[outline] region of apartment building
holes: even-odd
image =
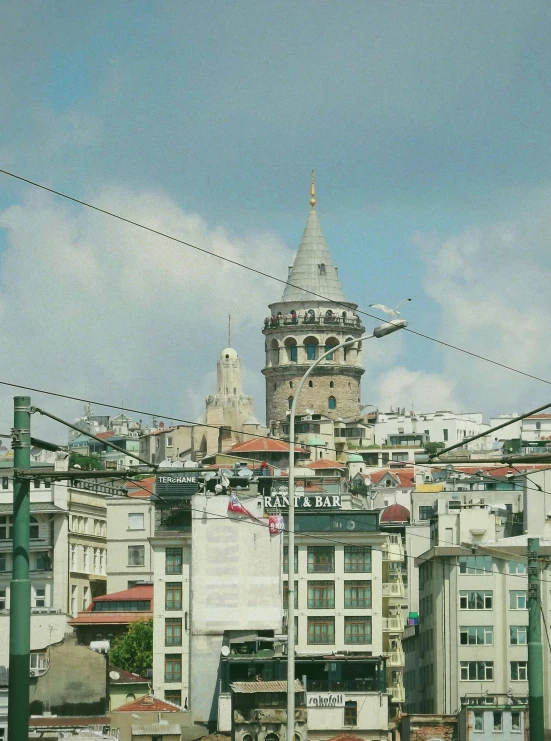
[[[408,712],[439,713],[457,713],[461,706],[461,698],[477,693],[491,698],[498,695],[511,696],[520,704],[525,704],[528,692],[527,673],[527,614],[526,535],[507,537],[508,513],[505,508],[496,511],[483,504],[446,513],[440,501],[440,511],[431,522],[431,547],[414,560],[419,572],[419,626],[409,629],[406,641],[406,708]],[[549,613],[549,578],[545,570],[542,574],[542,608],[546,617]],[[544,645],[544,692],[548,698],[549,678],[549,652]],[[551,543],[541,546],[545,555],[551,554]],[[545,722],[549,722],[550,708],[547,700]]]
[[[149,540],[154,534],[154,506],[150,501],[155,477],[150,477],[135,483],[127,483],[120,496],[108,498],[106,502],[107,516],[107,546],[108,550],[107,569],[107,589],[109,593],[129,589],[141,582],[151,582],[153,578],[153,551]]]

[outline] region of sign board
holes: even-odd
[[[198,493],[200,480],[203,474],[197,471],[192,471],[184,473],[158,473],[156,477],[155,486],[155,494],[164,499],[171,498],[189,498]]]
[[[340,509],[342,506],[340,495],[330,495],[321,494],[317,495],[300,495],[294,497],[295,508],[308,510],[313,508],[318,509]],[[275,494],[270,496],[264,495],[264,507],[267,509],[286,509],[289,505],[289,499],[288,495],[283,495]]]
[[[416,492],[422,492],[431,493],[442,492],[444,489],[444,484],[425,483],[421,484],[421,483],[416,485]]]
[[[307,693],[307,708],[336,708],[345,707],[345,695],[341,693],[319,692],[321,693]]]

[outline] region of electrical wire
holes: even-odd
[[[300,290],[326,302],[349,309],[351,302],[339,302],[305,288],[296,285],[253,267],[185,241],[174,236],[135,221],[113,212],[26,178],[1,168],[0,173],[100,213],[139,228],[200,252],[211,256],[274,281]],[[415,330],[405,326],[404,329],[412,334],[465,354],[546,384],[551,385],[551,381],[534,375],[469,350],[460,347]],[[389,321],[364,310],[356,309],[358,313],[381,322]]]

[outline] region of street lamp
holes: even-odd
[[[366,335],[359,338],[348,340],[330,348],[310,365],[300,381],[293,399],[290,412],[289,445],[289,482],[288,486],[289,494],[288,519],[288,591],[287,668],[287,726],[286,741],[294,741],[295,723],[295,649],[296,641],[294,620],[295,616],[294,599],[295,599],[294,576],[295,513],[295,469],[295,416],[298,399],[305,382],[317,366],[330,355],[341,348],[366,340],[383,337],[407,327],[408,321],[396,319],[377,326],[371,335]]]

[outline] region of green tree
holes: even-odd
[[[110,652],[110,663],[129,672],[144,676],[147,669],[151,669],[153,661],[153,619],[146,621],[140,621],[130,624],[128,631],[123,635],[113,641]]]
[[[424,447],[425,451],[430,455],[437,453],[438,449],[444,448],[445,446],[443,442],[425,442]]]
[[[85,455],[75,452],[71,452],[69,460],[69,466],[72,468],[77,465],[84,470],[100,470],[103,468],[101,458],[95,455]]]

